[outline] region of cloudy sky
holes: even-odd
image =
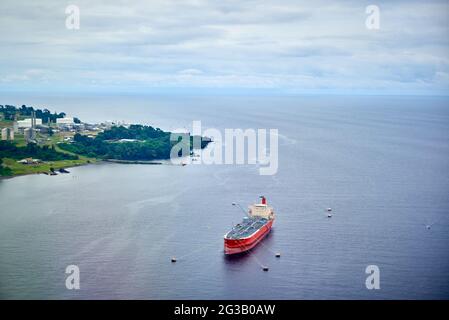
[[[449,94],[449,1],[323,1],[269,0],[265,1],[221,0],[149,0],[145,1],[51,0],[0,0],[0,91],[83,92],[249,92],[274,93]],[[66,29],[66,7],[72,4],[80,8],[80,30]],[[365,24],[368,15],[365,10],[372,3],[380,8],[380,30],[369,30]]]

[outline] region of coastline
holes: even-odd
[[[101,161],[122,164],[161,165],[169,163],[170,159],[168,151],[173,145],[168,138],[170,132],[165,132],[160,129],[145,125],[135,124],[118,124],[103,122],[96,124],[83,123],[78,118],[68,118],[69,124],[62,125],[56,121],[65,118],[64,112],[56,116],[55,112],[56,124],[47,119],[46,125],[39,124],[36,128],[34,122],[30,128],[25,129],[4,139],[2,130],[2,140],[0,144],[0,179],[6,179],[29,174],[38,174],[55,175],[59,171],[64,174],[63,169],[94,163]],[[8,115],[8,119],[0,122],[0,129],[9,131],[14,122],[17,127],[19,121],[36,121],[36,113],[45,114],[51,112],[24,106],[20,108],[10,105],[8,109],[1,108],[3,118]],[[211,138],[201,137],[201,149],[205,148],[211,142]],[[33,133],[33,139],[26,136],[25,131]],[[11,119],[11,111],[14,115],[14,119],[22,118],[16,122]],[[152,160],[126,160],[131,159],[139,159],[152,158]],[[191,144],[194,137],[189,134]],[[192,145],[190,149],[192,154]]]
[[[0,181],[28,175],[40,175],[45,173],[42,171],[40,172],[35,172],[19,173],[7,176],[0,176]],[[64,169],[73,168],[77,167],[90,165],[94,164],[98,164],[102,162],[102,160],[97,160],[93,162],[88,162],[77,164],[73,164],[68,166],[60,167],[55,168],[55,170],[58,170],[62,168]]]
[[[104,163],[129,164],[150,165],[168,165],[164,162],[170,159],[162,159],[145,161],[143,160],[130,160],[108,159],[91,159],[87,162],[82,163],[63,166],[54,165],[55,170],[73,168],[83,166],[99,164]],[[10,179],[17,177],[29,175],[35,175],[44,174],[44,170],[39,172],[33,172],[19,173],[7,176],[0,176],[0,181]]]
[[[154,165],[162,165],[163,163],[158,161],[152,160],[147,161],[143,160],[128,160],[110,159],[105,159],[101,161],[107,162],[123,164],[135,164]],[[166,159],[159,159],[162,160],[168,160]]]

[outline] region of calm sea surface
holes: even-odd
[[[41,97],[4,97],[2,103],[31,105],[65,111],[86,121],[121,120],[150,124],[166,129],[190,127],[193,120],[201,120],[204,128],[277,128],[279,132],[279,170],[275,176],[260,176],[255,165],[190,166],[98,164],[69,169],[71,173],[52,177],[41,175],[23,176],[0,181],[0,298],[101,299],[111,298],[168,299],[380,299],[449,298],[449,101],[443,98],[405,97],[200,97]],[[230,204],[236,201],[245,206],[255,201],[259,195],[265,195],[278,214],[272,233],[248,255],[229,259],[222,254],[223,236],[233,224],[241,220],[243,214]],[[81,291],[65,289],[65,267],[71,264],[79,265],[81,273]],[[365,269],[369,264],[380,267],[380,290],[367,290]],[[333,208],[334,216],[328,220],[325,210],[328,206]],[[270,266],[269,272],[262,272],[260,265]],[[174,265],[169,260],[173,255],[179,259]],[[282,252],[281,259],[276,258],[274,252]]]

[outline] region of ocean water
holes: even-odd
[[[5,299],[388,299],[448,299],[449,293],[449,99],[434,97],[243,97],[77,97],[5,97],[3,103],[46,107],[78,116],[84,121],[121,120],[151,124],[166,129],[190,127],[193,120],[201,120],[204,128],[275,128],[279,130],[279,169],[275,176],[261,176],[256,165],[205,165],[171,166],[128,165],[103,163],[70,169],[70,174],[57,176],[29,175],[0,181],[0,298]],[[231,226],[241,220],[243,214],[230,204],[238,201],[243,207],[256,201],[259,195],[265,195],[278,215],[271,234],[249,254],[231,258],[223,256],[223,236]],[[81,290],[67,290],[65,268],[72,263],[80,267]],[[380,290],[368,290],[365,285],[367,265],[377,265],[380,270]],[[326,207],[333,207],[333,218],[326,218]],[[262,272],[261,265],[269,266],[269,272]],[[177,263],[170,263],[171,256],[179,258]],[[274,252],[282,252],[281,258],[276,258]]]

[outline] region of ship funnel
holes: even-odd
[[[264,196],[260,196],[261,200],[261,204],[267,205],[266,204],[266,198]]]

